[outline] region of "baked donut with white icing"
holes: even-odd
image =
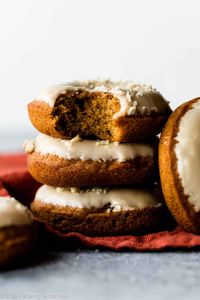
[[[120,188],[107,189],[97,188],[86,189],[70,188],[61,188],[43,185],[37,192],[34,200],[31,205],[32,212],[38,221],[43,222],[51,228],[62,233],[73,232],[77,232],[91,236],[117,235],[122,234],[141,234],[161,229],[165,226],[170,226],[171,219],[163,203],[162,195],[158,187],[154,189]]]
[[[159,162],[161,182],[164,195],[167,204],[171,212],[179,224],[183,226],[185,230],[193,232],[200,233],[200,97],[183,104],[174,111],[170,117],[161,135],[159,150]]]
[[[15,262],[20,260],[26,256],[33,248],[36,237],[36,232],[37,232],[35,223],[33,221],[31,212],[23,205],[19,202],[13,198],[9,197],[0,197],[0,266],[10,265]]]
[[[42,93],[33,101],[28,106],[29,115],[33,125],[42,133],[57,138],[66,139],[70,139],[78,135],[84,138],[92,137],[98,139],[121,142],[134,142],[147,140],[160,133],[171,111],[168,103],[158,91],[150,86],[142,84],[138,84],[128,81],[113,82],[109,80],[104,80],[98,81],[93,80],[80,82],[76,81],[69,83],[57,85]]]
[[[64,140],[41,134],[34,140],[26,141],[24,144],[25,150],[28,154],[28,170],[35,179],[43,184],[51,185],[59,187],[92,187],[99,186],[104,187],[129,186],[153,183],[157,175],[157,139],[150,144],[140,143],[121,143],[105,141],[86,140],[82,140],[77,136],[70,140]]]

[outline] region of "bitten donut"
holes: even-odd
[[[63,233],[72,232],[77,232],[91,236],[95,236],[129,234],[140,234],[160,229],[165,224],[167,224],[166,220],[167,212],[162,203],[162,196],[159,191],[155,189],[154,191],[142,189],[125,189],[121,188],[111,189],[104,189],[96,188],[84,190],[76,188],[57,188],[45,185],[40,187],[31,206],[32,211],[36,219],[45,223],[53,229]]]
[[[50,137],[46,135],[41,134],[34,140],[24,142],[25,151],[28,153],[28,168],[31,174],[35,179],[43,184],[51,185],[61,187],[80,187],[107,186],[112,187],[121,186],[142,185],[152,183],[157,175],[157,139],[151,144],[118,143],[106,141],[82,140],[77,136],[70,140],[63,140]]]
[[[34,223],[32,219],[32,215],[30,211],[24,206],[13,198],[9,197],[0,197],[0,266],[9,265],[23,258],[30,252],[33,247],[34,242],[36,237],[36,228]]]
[[[182,225],[185,230],[193,232],[200,233],[200,151],[200,98],[199,98],[189,101],[178,107],[170,117],[162,133],[160,141],[159,152],[159,162],[161,182],[164,195],[167,205],[178,223]]]
[[[171,111],[167,101],[162,96],[159,92],[150,86],[137,84],[129,81],[112,82],[108,80],[98,81],[92,81],[74,82],[58,85],[41,94],[32,102],[28,106],[30,119],[38,131],[56,138],[66,139],[70,139],[78,135],[85,138],[89,137],[93,137],[105,140],[123,142],[133,142],[147,140],[159,133],[163,127]]]

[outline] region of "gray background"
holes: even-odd
[[[170,0],[166,1],[154,0],[58,0],[0,0],[0,82],[1,90],[0,131],[2,127],[21,130],[28,128],[32,130],[26,112],[26,104],[37,97],[39,92],[50,85],[74,80],[89,79],[100,77],[110,77],[114,79],[127,79],[142,83],[151,84],[159,90],[174,107],[189,99],[199,96],[200,42],[199,36],[200,20],[199,16],[200,6],[200,0]]]
[[[0,287],[0,299],[95,299],[181,299],[199,299],[199,290],[200,274],[199,261],[200,257],[199,252],[176,252],[138,253],[134,252],[124,253],[119,253],[103,251],[98,251],[74,250],[67,252],[50,252],[48,260],[39,262],[32,266],[20,270],[8,271],[1,274]]]

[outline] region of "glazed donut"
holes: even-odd
[[[81,140],[78,136],[71,140],[62,140],[41,134],[34,140],[24,142],[25,151],[28,153],[28,170],[35,179],[43,184],[51,185],[61,187],[92,187],[99,186],[103,187],[128,186],[143,184],[147,185],[155,180],[157,173],[157,139],[153,144],[116,143],[105,141],[85,140]]]
[[[51,227],[53,229],[63,233],[72,232],[78,232],[86,235],[93,236],[128,234],[140,234],[161,229],[163,225],[170,224],[170,222],[166,221],[169,217],[168,213],[163,204],[161,195],[159,189],[155,188],[154,190],[127,188],[105,189],[95,188],[91,189],[65,188],[59,188],[43,185],[36,194],[35,199],[31,204],[31,208],[35,218]]]
[[[161,135],[159,150],[159,162],[161,182],[164,195],[167,204],[171,212],[179,224],[183,226],[185,230],[200,233],[200,177],[199,173],[200,161],[200,98],[196,98],[181,105],[172,113]]]
[[[31,212],[24,206],[13,198],[9,197],[0,197],[0,266],[5,266],[10,265],[23,258],[31,251],[34,245],[36,238],[36,225],[33,221]]]
[[[30,119],[37,130],[45,134],[56,138],[67,139],[73,138],[77,135],[84,138],[92,137],[105,140],[121,142],[134,142],[148,140],[159,133],[162,129],[171,111],[168,103],[159,92],[150,86],[137,84],[129,81],[112,82],[108,80],[96,81],[92,81],[74,82],[58,85],[51,88],[45,92],[40,94],[37,98],[28,105]]]

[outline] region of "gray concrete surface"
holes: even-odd
[[[124,253],[120,253],[100,251],[101,252],[81,250],[79,251],[74,250],[70,252],[51,253],[51,256],[47,260],[25,268],[11,271],[7,271],[1,274],[0,285],[0,299],[75,299],[88,299],[86,300],[99,299],[160,299],[199,299],[200,285],[200,252],[173,252],[139,253],[134,252]]]

